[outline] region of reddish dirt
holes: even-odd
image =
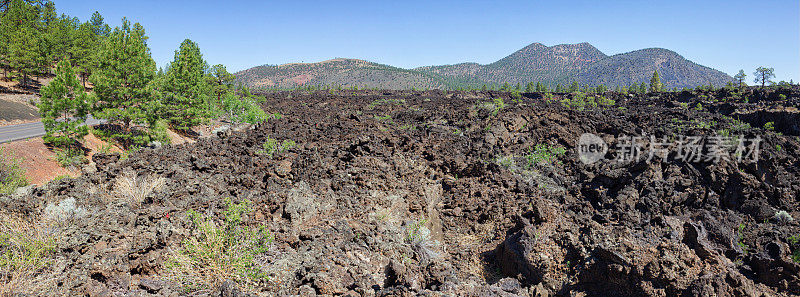
[[[0,144],[4,151],[20,161],[20,165],[24,170],[29,183],[36,185],[43,185],[57,177],[65,175],[73,176],[77,176],[81,173],[76,170],[70,170],[63,168],[57,163],[55,154],[51,149],[46,146],[41,138],[36,138],[27,140],[19,141],[10,143]]]
[[[84,137],[83,146],[89,151],[87,155],[88,159],[92,161],[92,158],[96,153],[101,152],[105,149],[109,149],[107,153],[121,153],[122,151],[120,148],[114,145],[108,146],[110,144],[98,138],[91,133],[90,133]]]

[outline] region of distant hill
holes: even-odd
[[[567,85],[573,81],[586,85],[627,86],[633,83],[648,82],[654,70],[658,70],[663,84],[667,87],[691,87],[710,84],[721,86],[733,79],[727,74],[692,62],[670,50],[654,48],[607,56],[589,43],[563,44],[548,47],[540,43],[533,43],[491,64],[465,63],[451,65],[427,66],[411,69],[405,69],[361,60],[347,59],[337,59],[315,63],[259,66],[236,73],[238,81],[253,88],[293,88],[306,85],[335,85],[393,89],[479,87],[483,85],[519,84],[523,85],[529,82],[541,82],[553,86],[557,84]]]
[[[733,80],[730,76],[720,71],[700,65],[686,59],[672,51],[660,48],[649,48],[608,57],[590,65],[590,67],[581,70],[573,79],[582,83],[590,85],[623,86],[628,86],[634,83],[649,82],[653,72],[657,70],[660,76],[661,81],[666,87],[671,88],[675,87],[679,88],[710,84],[721,86]]]
[[[446,88],[445,84],[429,75],[418,71],[399,68],[356,59],[334,59],[316,63],[298,63],[279,65],[267,65],[255,67],[236,73],[237,80],[254,89],[273,88],[293,88],[306,85],[340,85],[345,88],[353,86],[361,87],[365,86],[386,89],[435,88]]]
[[[574,74],[607,57],[607,56],[588,43],[572,44],[565,44],[548,47],[540,43],[534,43],[496,62],[486,65],[481,65],[473,63],[450,65],[421,67],[414,70],[437,74],[452,85],[465,85],[494,84],[499,85],[507,82],[511,84],[525,84],[532,81],[553,84],[568,81]]]

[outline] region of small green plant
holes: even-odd
[[[99,152],[104,154],[108,154],[111,152],[112,146],[111,144],[107,143],[102,145],[101,145],[99,149]]]
[[[266,155],[271,158],[276,154],[292,148],[296,146],[296,143],[292,140],[285,140],[279,144],[278,140],[268,137],[266,141],[262,145],[262,149],[256,152],[259,154]]]
[[[793,251],[791,256],[792,260],[796,263],[800,263],[800,236],[798,235],[793,235],[788,238],[788,241]]]
[[[246,290],[268,280],[266,273],[255,258],[267,252],[272,240],[272,236],[263,224],[254,228],[243,224],[243,216],[253,211],[249,200],[245,200],[240,203],[233,203],[230,198],[225,198],[226,209],[223,213],[224,217],[221,222],[193,211],[189,211],[188,215],[193,223],[193,235],[185,240],[179,249],[171,251],[166,264],[169,279],[180,285],[186,292],[195,293],[207,293],[219,287],[225,280],[230,280]]]
[[[776,145],[776,150],[778,151],[782,151],[782,146],[780,145]]]
[[[731,131],[735,133],[739,133],[748,130],[752,128],[750,124],[746,122],[741,121],[737,119],[731,119],[731,123],[730,125]]]
[[[0,147],[0,194],[10,194],[20,187],[26,186],[29,183],[25,177],[24,169],[21,168],[19,160],[10,156]]]
[[[371,110],[378,106],[388,104],[404,104],[406,100],[400,99],[379,99],[370,103],[367,107],[368,110]]]
[[[775,221],[782,224],[786,224],[791,222],[795,220],[794,219],[791,214],[790,215],[787,211],[781,210],[775,213],[773,217]]]
[[[71,178],[71,176],[64,174],[65,175],[60,175],[54,178],[54,181],[59,181],[65,179]]]
[[[744,231],[746,227],[745,223],[740,223],[738,226],[738,235],[737,246],[739,246],[742,250],[744,255],[746,256],[749,252],[749,246],[745,243],[744,242]]]
[[[63,167],[75,166],[86,163],[87,159],[81,150],[56,149],[56,159],[59,164]]]
[[[694,109],[699,112],[703,111],[703,105],[699,102],[698,102]]]
[[[496,116],[499,112],[501,110],[505,108],[507,106],[506,105],[503,100],[503,99],[498,97],[493,99],[494,109],[494,110],[492,113],[493,116]]]
[[[386,115],[382,116],[377,116],[373,117],[377,120],[384,121],[391,121],[392,118],[391,115]]]
[[[604,106],[611,106],[615,105],[615,100],[611,99],[601,95],[596,100],[599,105]]]
[[[555,162],[558,158],[562,156],[566,153],[566,149],[562,147],[558,146],[552,146],[545,144],[538,144],[529,151],[530,152],[523,157],[526,159],[527,165],[529,168],[544,164],[551,164]]]
[[[768,131],[775,131],[774,122],[768,122],[764,124],[764,129]]]
[[[514,165],[514,156],[505,156],[501,157],[497,157],[494,162],[501,166],[506,167],[510,167]]]
[[[482,109],[491,110],[492,112],[492,116],[496,116],[499,112],[507,106],[503,99],[501,98],[494,98],[493,97],[492,102],[478,102],[474,107],[477,109]]]
[[[520,91],[513,91],[510,93],[512,97],[512,102],[516,104],[521,104],[522,102],[522,95],[518,92]]]
[[[414,222],[407,226],[406,231],[407,235],[406,240],[411,246],[418,256],[419,262],[427,263],[439,257],[439,255],[436,251],[436,247],[439,245],[438,241],[432,239],[431,236],[430,231],[426,226],[428,219],[421,219]]]

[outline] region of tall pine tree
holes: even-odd
[[[153,79],[156,73],[156,66],[146,42],[147,38],[143,27],[137,23],[132,26],[127,19],[123,18],[121,27],[116,27],[103,42],[99,50],[97,60],[97,68],[92,74],[89,79],[94,86],[94,91],[98,101],[95,107],[94,113],[96,117],[109,120],[110,123],[120,125],[122,133],[115,135],[127,145],[133,144],[134,138],[132,134],[135,125],[146,123],[148,109],[146,107],[152,92],[149,84]]]
[[[177,130],[186,131],[204,122],[210,115],[211,102],[210,101],[212,90],[206,78],[206,74],[208,70],[208,65],[203,59],[200,49],[196,43],[187,39],[182,42],[167,70],[164,85],[160,87],[163,95],[167,118],[172,126]]]
[[[57,64],[56,77],[47,85],[41,88],[41,100],[38,107],[46,133],[44,140],[55,145],[72,151],[78,138],[85,136],[88,132],[87,127],[82,125],[86,121],[91,104],[90,98],[78,80],[68,60],[63,60]]]
[[[234,75],[229,73],[224,65],[218,64],[211,67],[209,77],[210,83],[213,89],[214,94],[217,98],[217,102],[221,102],[222,96],[229,92],[233,90],[233,86],[235,78]]]
[[[28,82],[28,77],[34,73],[38,67],[37,61],[39,60],[41,34],[38,26],[39,18],[39,9],[36,7],[22,0],[13,0],[8,6],[2,17],[0,32],[3,38],[3,54],[9,68],[16,71],[21,76],[21,82],[22,86],[27,86]]]
[[[73,42],[69,49],[69,53],[76,69],[81,78],[81,81],[85,88],[86,80],[91,74],[96,67],[96,53],[98,52],[100,44],[100,37],[96,35],[91,24],[87,22],[80,25],[76,32],[75,31]]]
[[[660,80],[660,77],[657,71],[654,71],[650,81],[650,87],[649,91],[652,92],[660,92],[663,88],[663,86]]]

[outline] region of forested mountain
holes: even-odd
[[[345,88],[354,87],[360,88],[365,86],[389,89],[432,88],[444,88],[446,84],[435,77],[419,71],[399,68],[356,59],[335,59],[316,63],[296,63],[277,66],[267,65],[256,67],[236,73],[237,79],[249,87],[258,88],[292,88],[305,85],[333,85]]]
[[[662,84],[668,88],[679,87],[691,87],[710,84],[721,86],[732,80],[727,74],[692,62],[674,52],[664,49],[646,49],[609,57],[588,43],[554,45],[549,47],[539,43],[534,43],[510,55],[490,64],[464,63],[450,65],[426,66],[408,70],[360,60],[341,59],[309,64],[290,64],[279,66],[260,66],[237,73],[238,81],[255,88],[289,88],[312,85],[352,85],[382,88],[477,88],[486,85],[491,88],[507,83],[512,85],[538,82],[553,87],[558,84],[566,86],[575,81],[582,85],[628,86],[633,83],[647,82],[656,70],[660,72]]]
[[[587,85],[626,86],[636,83],[647,82],[654,71],[658,71],[662,84],[668,88],[694,87],[700,85],[712,85],[721,86],[732,80],[729,75],[711,68],[700,65],[686,59],[672,51],[660,48],[649,48],[611,56],[592,64],[587,68],[581,70],[573,79]]]
[[[579,71],[600,60],[607,56],[588,43],[569,45],[565,44],[548,47],[538,43],[534,43],[496,62],[486,65],[481,65],[472,63],[451,65],[420,67],[418,70],[439,75],[451,82],[464,85],[489,84],[499,85],[504,83],[517,84],[525,84],[529,82],[540,82],[552,85],[565,82],[573,75]]]

